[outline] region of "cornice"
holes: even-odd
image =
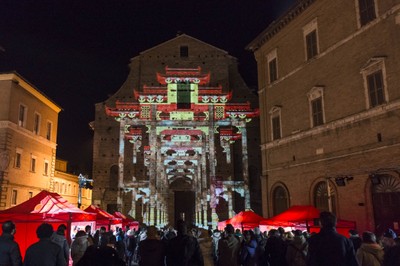
[[[275,35],[279,32],[288,24],[294,19],[304,12],[310,5],[317,0],[301,0],[291,8],[279,18],[271,23],[268,27],[249,44],[247,45],[246,49],[254,52],[258,50],[258,49]]]

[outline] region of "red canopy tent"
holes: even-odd
[[[111,230],[115,231],[117,226],[118,227],[122,228],[122,218],[117,218],[115,217],[111,214],[93,205],[91,205],[84,210],[88,212],[96,213],[96,230],[103,226],[106,227],[107,230]]]
[[[114,212],[114,217],[123,219],[122,220],[122,226],[125,228],[127,226],[134,228],[136,230],[138,230],[139,226],[139,222],[136,221],[130,218],[129,218],[120,212]]]
[[[260,222],[266,219],[261,216],[257,215],[257,214],[250,210],[248,211],[242,211],[230,219],[218,223],[218,227],[221,231],[227,224],[232,224],[234,228],[238,228],[242,230],[247,230],[252,229],[258,226],[259,226]]]
[[[307,230],[309,232],[319,232],[320,228],[316,221],[319,217],[320,211],[313,206],[296,205],[291,207],[282,213],[268,219],[266,219],[260,222],[260,228],[267,227],[289,227],[303,230]],[[338,219],[336,228],[339,233],[343,235],[348,236],[348,229],[355,229],[356,225],[354,221],[349,221]],[[268,228],[264,228],[264,230]]]
[[[0,223],[3,223],[8,220],[12,220],[16,225],[16,230],[15,239],[19,244],[23,257],[28,246],[37,241],[36,230],[39,225],[44,222],[51,223],[55,231],[60,224],[67,224],[67,237],[70,243],[71,227],[80,222],[94,226],[95,224],[96,214],[86,212],[76,207],[64,199],[59,194],[46,191],[41,191],[40,193],[28,200],[18,205],[8,209],[0,211]]]

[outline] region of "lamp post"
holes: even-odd
[[[78,182],[79,186],[78,187],[78,208],[82,207],[81,206],[82,196],[82,188],[90,189],[94,188],[93,187],[91,183],[93,182],[93,179],[89,179],[84,176],[81,174],[79,174],[78,178]]]

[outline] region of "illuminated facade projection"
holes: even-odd
[[[110,211],[120,210],[147,224],[162,226],[173,223],[181,217],[193,224],[205,228],[244,209],[259,209],[257,194],[252,202],[250,194],[256,194],[259,187],[258,109],[251,103],[257,103],[257,99],[247,87],[238,73],[236,59],[230,56],[226,52],[186,35],[180,35],[175,38],[140,54],[131,61],[131,70],[127,80],[118,92],[103,103],[96,105],[94,156],[94,169],[95,187],[93,191],[95,202]],[[249,146],[252,152],[249,157]],[[239,97],[232,97],[237,93]]]

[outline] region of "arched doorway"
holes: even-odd
[[[172,182],[170,186],[170,191],[174,194],[170,194],[173,205],[173,215],[174,219],[173,224],[175,224],[180,219],[185,220],[186,224],[189,226],[195,223],[195,193],[192,188],[191,179],[186,177],[178,177]]]
[[[282,185],[277,185],[273,190],[273,214],[274,216],[281,213],[289,208],[289,200],[287,189]]]
[[[336,194],[333,183],[332,184],[329,180],[327,181],[321,181],[316,184],[314,188],[314,206],[321,211],[330,211],[335,214],[336,214],[337,210],[336,209]],[[328,193],[328,189],[327,185],[329,181],[329,195]],[[330,196],[330,201],[329,199]]]
[[[388,228],[395,228],[395,223],[400,223],[400,178],[390,174],[375,174],[370,177],[373,184],[372,189],[372,200],[374,212],[375,230],[377,235],[379,235]]]

